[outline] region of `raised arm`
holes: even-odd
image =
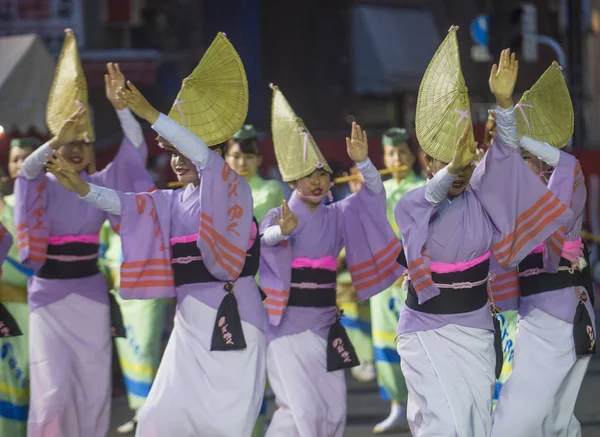
[[[137,115],[150,123],[154,129],[174,147],[189,159],[197,166],[202,169],[206,166],[211,155],[210,150],[203,141],[187,129],[174,121],[154,108],[129,80],[126,88],[122,88],[118,93],[119,98]]]
[[[372,194],[378,194],[383,191],[384,187],[380,174],[370,160],[368,156],[368,141],[366,131],[361,129],[360,125],[353,121],[351,136],[350,138],[346,137],[347,151],[349,156],[356,164],[364,179],[364,184]]]
[[[559,163],[561,154],[560,150],[546,143],[538,141],[526,136],[523,136],[520,141],[520,146],[552,167],[556,167]]]
[[[80,127],[79,122],[86,112],[86,108],[80,108],[62,125],[58,134],[42,146],[36,150],[24,160],[20,170],[20,175],[29,180],[35,179],[43,173],[44,167],[49,155],[51,155],[63,145],[73,142],[78,135]]]
[[[105,84],[106,96],[113,106],[120,121],[121,127],[126,138],[137,148],[141,146],[144,140],[143,133],[141,126],[127,107],[123,101],[118,98],[118,91],[125,86],[125,78],[121,71],[120,71],[119,64],[107,63],[107,74],[105,74]]]

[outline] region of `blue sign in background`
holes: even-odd
[[[470,26],[470,31],[471,37],[474,42],[479,45],[488,45],[488,32],[489,18],[487,14],[482,14],[475,17]]]

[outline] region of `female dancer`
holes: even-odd
[[[385,196],[381,178],[369,159],[366,133],[353,123],[352,139],[347,139],[348,156],[356,162],[365,179],[364,188],[355,195],[327,206],[321,204],[331,186],[331,170],[303,122],[296,115],[279,89],[273,86],[272,126],[276,156],[283,179],[293,185],[294,191],[289,203],[285,202],[281,209],[269,212],[263,223],[260,274],[261,289],[267,294],[268,332],[267,367],[269,380],[275,394],[278,407],[267,431],[267,437],[298,435],[304,437],[339,437],[343,436],[346,419],[346,386],[343,368],[356,365],[348,338],[336,318],[336,259],[344,245],[348,264],[358,296],[365,299],[390,286],[401,274],[395,260],[401,247],[385,217]]]
[[[27,282],[34,272],[19,263],[17,244],[12,244],[4,262],[2,266],[2,277],[0,281],[0,301],[16,321],[23,335],[0,340],[0,435],[26,437],[27,414],[29,401],[29,363],[28,340],[29,311],[27,303]],[[22,162],[41,145],[41,141],[36,138],[25,138],[13,139],[10,145],[8,169],[10,179],[14,181],[18,175]],[[15,235],[14,216],[15,197],[13,193],[0,198],[1,211],[0,220],[10,234]]]
[[[515,363],[512,373],[501,392],[494,416],[492,436],[525,435],[533,437],[553,435],[581,436],[581,426],[573,414],[577,397],[592,354],[595,353],[595,320],[593,306],[593,293],[586,249],[580,236],[586,198],[586,189],[583,174],[577,158],[559,149],[566,145],[573,133],[573,113],[569,93],[560,67],[554,62],[530,90],[525,93],[519,105],[523,112],[519,116],[519,133],[524,135],[520,141],[525,161],[533,171],[564,204],[569,205],[574,214],[568,222],[532,251],[518,266],[520,295],[519,306],[519,327],[516,338]],[[542,121],[549,118],[556,121],[550,127]]]
[[[503,50],[499,65],[494,65],[490,77],[490,89],[496,97],[498,108],[497,132],[493,145],[474,171],[472,165],[476,149],[469,120],[467,91],[461,71],[455,26],[448,35],[432,59],[420,88],[416,123],[420,145],[429,156],[427,169],[432,178],[426,186],[408,193],[401,198],[396,209],[396,219],[403,236],[404,250],[409,276],[407,301],[400,316],[398,351],[409,392],[407,410],[412,434],[417,437],[430,435],[471,437],[490,436],[492,421],[492,400],[495,382],[494,370],[501,362],[500,337],[494,338],[494,326],[488,298],[487,286],[491,254],[501,266],[514,266],[534,247],[559,228],[571,215],[570,211],[533,176],[520,157],[512,97],[519,65],[509,50]],[[458,129],[464,131],[455,147],[453,143]]]
[[[63,184],[97,207],[120,217],[124,261],[121,266],[120,294],[125,298],[177,297],[178,307],[174,328],[149,395],[140,412],[136,436],[141,437],[210,435],[215,437],[250,436],[257,418],[265,385],[265,310],[254,277],[258,268],[259,244],[256,224],[253,225],[251,191],[245,179],[235,173],[222,159],[220,146],[212,150],[196,135],[152,107],[131,83],[120,94],[121,98],[137,115],[148,121],[166,142],[165,147],[174,148],[171,165],[178,178],[186,187],[177,191],[158,190],[151,193],[131,194],[106,189],[82,180],[63,157],[53,158],[47,167]],[[220,34],[190,77],[186,80],[170,115],[180,117],[193,129],[207,133],[217,145],[232,135],[227,129],[241,126],[247,110],[247,86],[241,62],[230,43]],[[207,91],[203,84],[206,79],[214,84],[218,77],[200,77],[199,71],[222,71],[207,63],[219,55],[218,65],[239,69],[238,77],[227,82],[228,95],[204,95],[204,102],[219,101],[221,107],[238,109],[223,120],[224,128],[216,128],[194,114],[193,97]],[[196,111],[204,117],[207,111]]]
[[[74,36],[68,29],[48,104],[48,122],[54,137],[33,153],[23,162],[15,187],[15,218],[20,261],[37,271],[28,285],[30,351],[31,397],[28,425],[28,437],[104,437],[109,425],[111,349],[107,284],[97,265],[99,232],[108,215],[91,206],[63,187],[52,174],[44,174],[44,164],[49,154],[54,153],[69,163],[82,179],[101,185],[131,190],[143,190],[151,187],[152,182],[145,169],[145,146],[140,136],[132,133],[131,124],[139,127],[128,110],[119,113],[126,135],[113,162],[100,172],[88,175],[86,170],[92,161],[94,134],[84,106],[87,102],[87,91]],[[107,92],[116,97],[116,88],[107,82]],[[64,115],[70,114],[76,107],[81,107],[65,122]],[[133,144],[129,137],[135,137],[138,144]]]

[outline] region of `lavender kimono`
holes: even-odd
[[[265,382],[265,309],[254,277],[258,269],[260,241],[253,215],[251,191],[246,181],[238,175],[215,153],[211,152],[207,162],[199,171],[200,187],[189,186],[178,191],[164,190],[137,194],[119,193],[123,262],[121,266],[121,296],[126,299],[139,299],[177,297],[178,305],[174,328],[146,402],[140,413],[137,435],[249,435],[258,415]]]
[[[211,307],[217,309],[228,292],[222,283],[234,283],[234,293],[237,299],[241,319],[264,331],[265,313],[257,286],[250,276],[241,277],[247,257],[247,252],[257,237],[257,228],[253,221],[251,191],[244,179],[240,177],[217,155],[212,154],[206,167],[200,171],[202,182],[200,187],[189,186],[180,190],[158,190],[151,193],[119,193],[121,206],[120,229],[123,251],[120,294],[125,299],[143,299],[177,297],[180,302],[189,295]],[[188,283],[176,286],[173,266],[194,262],[201,261],[205,270],[216,279],[199,283]],[[201,253],[200,259],[177,257],[172,249],[175,245],[194,242]],[[238,288],[245,290],[240,293],[235,293]]]
[[[440,290],[432,280],[431,272],[445,273],[453,271],[463,271],[485,262],[506,270],[517,265],[529,252],[567,222],[572,215],[567,205],[544,186],[523,161],[518,150],[504,144],[497,138],[483,160],[476,168],[471,179],[470,188],[454,199],[446,201],[439,205],[432,205],[425,198],[425,187],[412,191],[401,198],[395,212],[397,223],[403,235],[403,241],[409,275],[420,306],[440,295]],[[432,314],[404,307],[399,321],[398,334],[438,328],[449,324],[493,330],[487,298],[482,300],[481,308],[459,314]]]
[[[28,424],[28,437],[58,436],[65,437],[105,437],[109,424],[111,343],[110,338],[109,295],[105,279],[98,269],[99,232],[108,214],[98,210],[62,186],[52,174],[42,174],[31,181],[21,174],[17,179],[15,190],[16,199],[15,218],[19,255],[21,263],[37,271],[28,284],[30,350],[31,397]],[[145,146],[141,145],[139,150],[125,138],[114,161],[103,170],[92,175],[81,174],[85,180],[101,185],[129,190],[146,190],[152,187],[152,179],[145,169]]]
[[[22,335],[22,333],[18,326],[15,319],[8,311],[0,301],[0,337],[10,337]],[[13,237],[0,222],[0,262],[4,262],[5,259],[13,242]],[[1,269],[0,274],[1,276]]]
[[[18,199],[15,211],[15,219],[20,261],[27,267],[38,270],[47,262],[49,246],[67,245],[78,242],[86,244],[98,245],[99,233],[103,223],[107,218],[107,214],[82,201],[77,195],[63,187],[52,174],[46,173],[33,180],[18,176],[15,187],[15,195]],[[147,148],[144,142],[138,149],[124,137],[118,152],[113,161],[104,169],[92,175],[82,172],[82,178],[90,183],[111,188],[137,192],[153,189],[153,182],[145,167]],[[80,294],[102,303],[109,303],[104,277],[99,273],[91,276],[60,281],[60,279],[33,277],[28,287],[30,310],[56,302],[72,293]],[[52,255],[52,261],[63,262],[58,258],[64,255]]]
[[[310,330],[326,339],[329,328],[336,320],[335,298],[332,306],[319,308],[287,305],[292,287],[306,288],[301,284],[292,284],[292,271],[296,264],[300,268],[324,268],[332,271],[332,286],[335,290],[336,259],[342,248],[346,248],[347,261],[358,296],[364,300],[387,288],[401,276],[401,268],[396,262],[401,246],[386,218],[386,199],[384,190],[375,195],[366,188],[343,200],[327,206],[319,205],[313,213],[294,192],[289,202],[290,209],[299,216],[297,229],[290,235],[290,239],[274,246],[262,245],[260,275],[261,287],[267,296],[266,303],[269,322],[267,331],[269,340]],[[263,230],[275,224],[273,216],[280,213],[278,208],[268,213],[262,225]]]

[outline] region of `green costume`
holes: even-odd
[[[20,336],[0,339],[0,436],[25,437],[27,422],[29,398],[29,362],[28,339],[28,321],[29,311],[27,301],[27,282],[29,277],[33,275],[33,271],[20,265],[19,260],[16,235],[13,217],[15,200],[14,195],[9,195],[4,197],[5,206],[2,211],[0,219],[5,227],[14,237],[14,242],[2,267],[3,274],[0,280],[0,300],[16,320],[24,335]]]
[[[254,208],[254,216],[260,224],[269,210],[281,206],[284,199],[284,192],[281,183],[275,180],[265,180],[256,174],[248,181],[252,192]]]
[[[114,232],[107,221],[101,231],[101,262],[104,273],[108,276],[112,288],[111,292],[115,297],[122,313],[124,326],[127,338],[115,338],[120,363],[127,391],[130,408],[137,411],[144,403],[148,395],[160,362],[161,348],[165,310],[165,299],[125,300],[120,298],[118,291],[120,280],[120,267],[122,260],[121,241],[119,235]]]
[[[397,352],[395,340],[399,316],[406,297],[406,291],[402,288],[400,279],[396,284],[384,291],[370,298],[372,333],[377,378],[381,397],[385,400],[390,400],[402,402],[406,402],[407,396],[407,387],[400,366],[400,358]],[[417,176],[413,171],[398,184],[394,178],[384,182],[387,201],[387,213],[388,219],[397,235],[400,235],[394,216],[394,210],[401,196],[412,190],[425,185],[425,181]]]
[[[507,311],[499,313],[499,319],[500,323],[504,358],[501,374],[496,383],[496,387],[494,395],[494,407],[497,401],[500,391],[503,385],[509,377],[512,371],[514,356],[516,334],[518,318],[518,311],[514,310],[515,311]]]

